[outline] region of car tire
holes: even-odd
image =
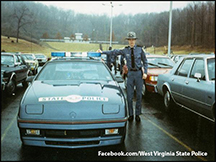
[[[166,90],[164,94],[164,101],[163,99],[164,103],[164,107],[166,112],[170,112],[172,107],[174,106],[174,102],[169,91],[170,90]]]
[[[142,94],[143,96],[147,96],[148,94],[147,87],[146,89],[146,84],[144,82],[142,90]]]
[[[6,87],[6,93],[9,97],[10,96],[15,92],[16,88],[16,83],[14,79],[11,79],[8,83]]]
[[[24,88],[28,87],[28,81],[27,83],[26,78],[22,83],[22,84]]]
[[[36,75],[37,73],[37,69],[34,69],[33,71],[33,75]]]

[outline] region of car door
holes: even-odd
[[[16,55],[15,57],[15,61],[16,73],[16,81],[19,82],[27,77],[27,69],[28,71],[27,67],[22,61],[20,57]]]
[[[185,103],[184,102],[184,96],[182,95],[183,85],[184,82],[188,75],[188,73],[191,67],[193,60],[192,58],[188,58],[188,59],[183,60],[181,64],[180,63],[179,67],[174,74],[174,75],[171,76],[170,81],[170,86],[172,95],[175,101],[181,104]]]
[[[187,106],[190,109],[195,111],[196,112],[206,116],[211,117],[211,113],[210,108],[211,110],[211,104],[207,103],[208,98],[211,97],[209,93],[208,95],[208,91],[209,87],[212,87],[208,81],[207,83],[206,76],[205,62],[203,58],[198,58],[196,59],[195,60],[189,76],[185,81],[183,87],[184,102],[186,107]],[[195,73],[200,73],[202,78],[198,79],[194,77]]]

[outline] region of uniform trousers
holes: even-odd
[[[135,115],[139,115],[141,114],[142,100],[142,90],[143,86],[142,71],[140,70],[136,71],[128,71],[127,78],[127,99],[129,112],[129,116],[130,116],[134,115],[133,106],[134,89],[134,85],[135,86],[136,98],[136,104],[135,111]]]

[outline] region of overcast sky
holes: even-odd
[[[150,13],[154,12],[155,13],[159,13],[165,11],[169,11],[170,7],[170,3],[171,1],[112,1],[113,7],[113,16],[117,16],[122,13],[128,15],[126,14],[131,14],[133,15],[139,13]],[[111,8],[110,3],[111,1],[36,1],[34,2],[42,3],[49,6],[52,5],[62,9],[69,10],[74,10],[76,14],[77,13],[90,14],[100,15],[107,14],[109,17],[111,14]],[[188,4],[194,2],[192,1],[172,1],[172,10],[177,8],[181,9],[187,6]]]

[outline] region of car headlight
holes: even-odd
[[[157,81],[158,80],[158,76],[150,76],[149,79],[151,81]]]

